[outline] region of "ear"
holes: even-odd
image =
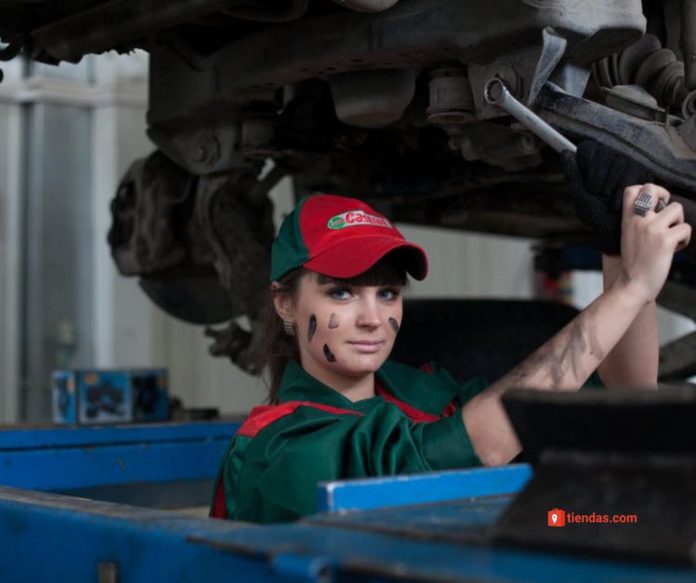
[[[294,321],[294,307],[292,298],[290,293],[283,291],[281,286],[276,282],[272,282],[272,295],[274,307],[276,312],[281,319],[285,321]]]

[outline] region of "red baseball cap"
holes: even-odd
[[[272,246],[271,280],[278,280],[294,268],[302,267],[330,277],[342,279],[352,278],[365,272],[389,252],[398,249],[404,249],[402,256],[406,271],[418,280],[424,279],[428,270],[427,254],[420,246],[407,241],[388,219],[361,200],[329,194],[317,194],[302,198],[294,209],[284,220]]]

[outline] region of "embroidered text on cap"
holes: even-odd
[[[356,210],[345,212],[330,218],[327,224],[328,228],[335,230],[342,229],[346,227],[367,225],[374,226],[379,226],[392,229],[392,225],[386,218],[366,213],[363,210]]]

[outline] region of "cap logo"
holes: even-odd
[[[327,223],[327,228],[334,230],[342,229],[347,227],[360,226],[373,226],[389,228],[393,228],[392,225],[386,218],[366,213],[361,210],[353,210],[335,216],[329,219]]]

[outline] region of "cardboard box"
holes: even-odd
[[[167,371],[163,369],[110,369],[106,370],[92,369],[69,369],[54,371],[52,376],[53,422],[65,424],[106,424],[166,420],[168,416],[168,400]]]

